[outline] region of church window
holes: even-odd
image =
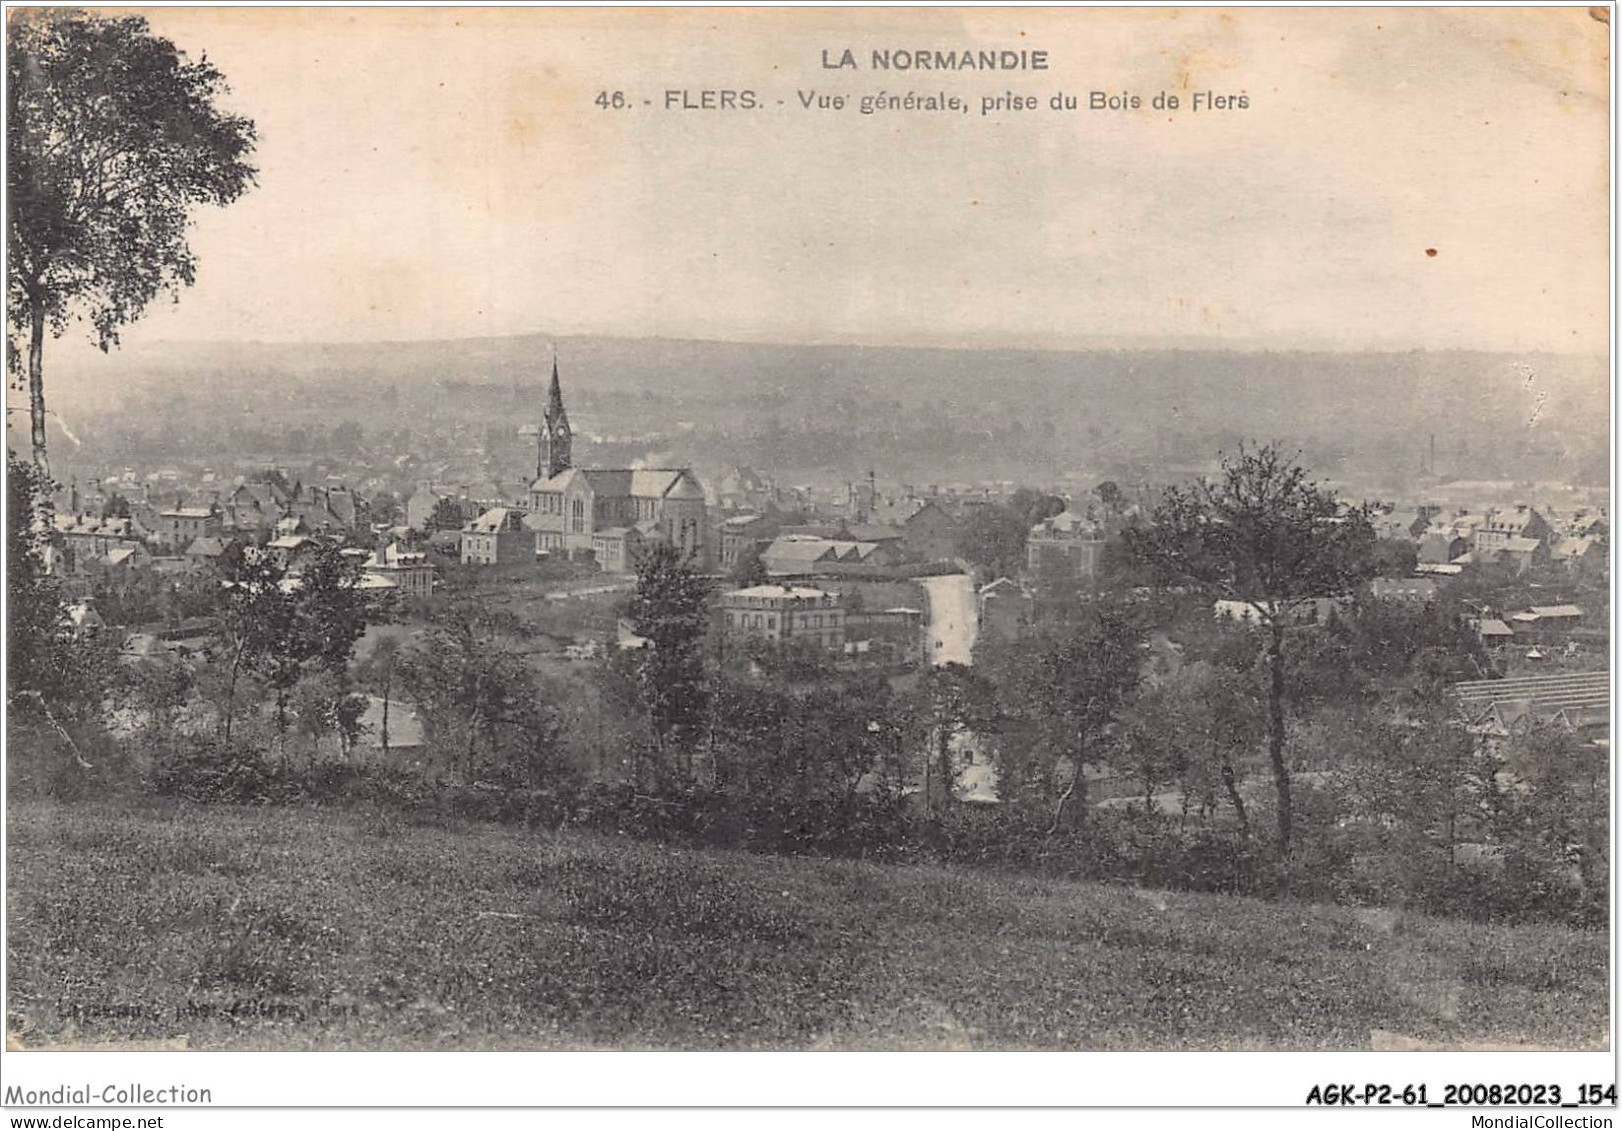
[[[576,498],[572,503],[572,529],[575,534],[584,533],[584,509],[583,500]]]

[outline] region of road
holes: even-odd
[[[938,666],[950,663],[971,665],[973,648],[978,632],[978,604],[972,577],[966,574],[952,574],[919,579],[929,596],[929,620],[926,632],[928,653],[932,665]]]
[[[978,635],[978,599],[972,577],[964,573],[919,579],[928,593],[929,615],[926,637],[932,665],[941,666],[950,663],[972,666],[973,647]],[[988,752],[982,750],[977,735],[960,729],[948,738],[956,770],[953,791],[958,800],[970,802],[997,802],[997,775]]]

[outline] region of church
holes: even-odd
[[[602,571],[614,573],[634,572],[637,557],[648,544],[663,540],[683,551],[697,568],[710,569],[711,559],[704,489],[689,468],[582,469],[572,465],[572,434],[563,402],[557,363],[554,358],[548,401],[538,435],[536,476],[529,489],[529,512],[522,522],[536,534],[536,552],[576,554],[591,550]]]

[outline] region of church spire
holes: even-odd
[[[550,478],[571,466],[572,435],[562,397],[557,359],[554,353],[548,401],[538,435],[537,478]]]
[[[566,415],[562,398],[557,359],[554,354],[553,361],[548,406],[546,412],[547,420],[560,419],[566,422]]]

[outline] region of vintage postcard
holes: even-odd
[[[8,411],[5,1012],[6,1107],[220,1108],[252,1104],[863,1103],[1611,1107],[1611,7],[501,8],[449,7],[11,7],[6,11]],[[195,1058],[192,1051],[489,1054],[419,1073],[380,1062]],[[735,1052],[862,1052],[840,1089],[789,1068],[739,1072]],[[1074,1052],[1086,1073],[1005,1057],[985,1077],[927,1052]],[[631,1096],[610,1053],[708,1053],[678,1071],[656,1055]],[[1490,1071],[1441,1070],[1435,1052],[1502,1054]],[[1172,1088],[1141,1054],[1192,1054]]]

